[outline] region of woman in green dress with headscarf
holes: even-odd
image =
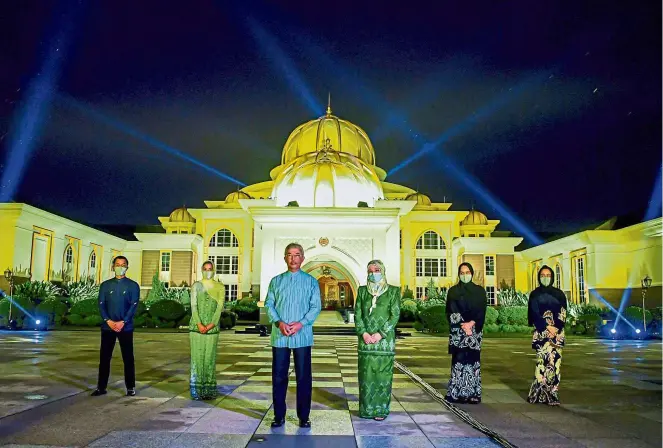
[[[202,265],[203,280],[195,282],[191,289],[191,309],[192,315],[189,328],[190,334],[191,360],[190,392],[192,398],[196,400],[208,400],[218,397],[216,378],[216,355],[219,332],[219,323],[225,296],[225,286],[220,282],[214,280],[214,265],[208,261]]]
[[[373,260],[367,265],[368,275],[367,285],[359,288],[355,308],[355,323],[358,339],[359,417],[378,420],[383,420],[389,415],[393,377],[393,371],[395,352],[395,329],[400,317],[400,288],[387,284],[384,265],[380,260]]]

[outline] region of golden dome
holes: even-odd
[[[184,223],[195,223],[196,221],[194,217],[189,213],[186,207],[182,207],[175,210],[170,214],[169,219],[169,223],[177,223],[175,222]]]
[[[360,202],[365,202],[369,207],[373,207],[376,200],[384,198],[381,182],[372,166],[360,159],[349,154],[332,150],[307,153],[288,163],[275,180],[272,196],[276,201],[277,206],[286,206],[295,200],[300,207],[357,207]]]
[[[487,225],[488,221],[487,216],[482,213],[476,210],[471,210],[467,216],[461,221],[460,225]]]
[[[297,127],[289,136],[284,146],[282,154],[282,165],[288,164],[303,155],[316,152],[324,148],[342,153],[346,153],[358,158],[368,165],[375,165],[375,153],[371,142],[364,130],[352,123],[332,115],[330,106],[328,107],[327,114],[317,119],[309,121]]]
[[[417,202],[416,206],[430,206],[433,204],[432,203],[429,197],[423,194],[419,193],[414,193],[407,196],[405,200],[416,200]]]
[[[238,191],[232,192],[226,196],[225,201],[227,203],[238,203],[240,199],[252,199],[250,195],[240,190]]]

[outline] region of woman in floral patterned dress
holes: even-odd
[[[400,288],[389,285],[386,280],[384,264],[379,260],[373,260],[367,265],[368,275],[367,285],[359,288],[355,308],[355,324],[358,340],[359,417],[370,418],[380,421],[385,419],[389,415],[393,375],[395,348],[395,329],[400,317]]]
[[[533,334],[532,347],[537,353],[535,372],[535,378],[531,386],[528,398],[529,403],[543,403],[553,406],[560,404],[558,392],[561,376],[560,371],[562,356],[562,351],[565,341],[564,328],[566,317],[567,300],[565,294],[559,289],[553,286],[555,283],[553,270],[548,266],[544,265],[538,272],[539,286],[530,294],[528,306],[528,316],[529,324],[535,327]]]
[[[481,380],[480,357],[483,331],[487,305],[486,292],[484,288],[472,282],[474,271],[470,263],[462,263],[458,269],[459,282],[449,289],[447,296],[446,313],[450,328],[449,341],[449,352],[452,356],[451,365],[451,375],[448,386],[445,400],[456,403],[466,403],[477,404],[481,402]]]

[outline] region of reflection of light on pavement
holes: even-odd
[[[43,400],[48,398],[49,397],[45,395],[36,394],[32,395],[26,395],[25,398],[29,400]]]

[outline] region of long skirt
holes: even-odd
[[[367,354],[359,353],[358,358],[359,404],[359,416],[363,418],[385,418],[389,415],[393,377],[394,359],[394,355],[377,354]]]
[[[445,399],[450,402],[463,403],[479,403],[481,400],[481,381],[480,350],[464,349],[457,349],[452,355],[451,376],[449,381]]]
[[[559,387],[561,376],[560,372],[562,356],[562,348],[547,341],[537,349],[537,356],[535,370],[535,378],[530,388],[528,399],[529,403],[542,403],[554,405],[559,404]]]
[[[190,331],[191,359],[190,392],[193,399],[198,400],[208,400],[218,397],[216,378],[216,358],[218,334],[202,334]]]

